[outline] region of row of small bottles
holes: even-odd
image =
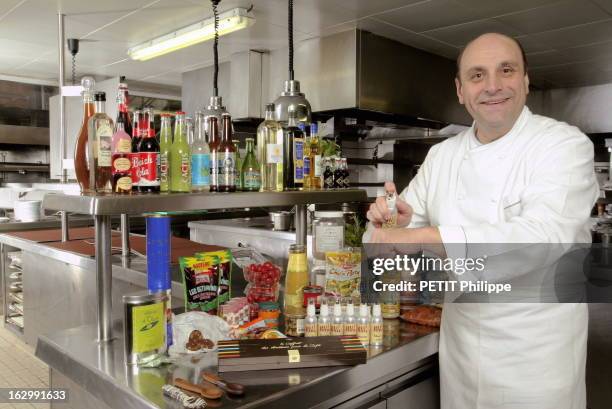
[[[317,318],[314,300],[310,298],[307,308],[307,314],[304,321],[304,331],[305,337],[341,335],[356,335],[360,340],[363,345],[367,345],[378,346],[383,344],[383,321],[380,304],[373,304],[372,309],[372,315],[370,318],[370,310],[368,304],[359,304],[359,314],[355,316],[355,308],[351,300],[347,303],[345,314],[339,299],[333,306],[333,312],[330,317],[329,305],[325,302],[321,303],[319,316]]]

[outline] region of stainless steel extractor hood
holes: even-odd
[[[304,41],[296,48],[296,76],[300,78],[303,90],[308,96],[313,112],[353,109],[386,113],[445,123],[470,124],[471,120],[464,108],[458,103],[454,84],[455,62],[451,60],[360,30],[354,30]]]

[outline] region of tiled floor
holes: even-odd
[[[0,319],[0,388],[16,388],[20,387],[35,388],[47,388],[49,383],[48,368],[44,363],[34,356],[34,349],[19,339],[11,332],[3,327],[4,320]],[[0,403],[0,409],[6,409],[11,408],[20,409],[41,408],[48,409],[50,404],[44,403],[31,404],[25,403]]]

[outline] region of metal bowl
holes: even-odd
[[[270,212],[270,218],[273,224],[273,230],[278,231],[288,231],[292,229],[294,220],[294,214],[288,211],[276,211],[274,212]]]

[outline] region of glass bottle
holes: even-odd
[[[347,158],[342,158],[343,179],[343,187],[346,188],[350,188],[350,180],[349,175],[350,177],[348,166]]]
[[[138,188],[139,192],[160,192],[160,174],[159,170],[160,164],[160,147],[158,142],[153,133],[149,132],[150,126],[149,116],[154,116],[152,112],[142,116],[145,118],[140,122],[142,139],[139,145],[138,152],[138,173],[140,178]]]
[[[284,307],[284,313],[292,315],[304,315],[303,298],[303,290],[309,283],[309,273],[306,253],[306,249],[304,245],[292,244],[290,247],[285,282]]]
[[[370,337],[370,345],[375,346],[383,346],[383,318],[381,312],[381,308],[380,304],[375,304],[373,307],[371,324]]]
[[[297,126],[297,112],[291,110],[289,113],[289,119],[287,125],[283,130],[284,138],[284,169],[283,171],[285,183],[284,184],[286,189],[297,189],[299,190],[303,188],[304,144],[303,134]]]
[[[170,166],[169,183],[170,191],[175,192],[191,192],[191,154],[187,139],[187,126],[184,112],[177,112],[175,116],[174,133],[173,141],[170,149],[169,162]]]
[[[311,185],[310,172],[312,165],[310,155],[310,139],[306,130],[306,125],[301,122],[297,125],[304,135],[304,141],[303,148],[304,152],[303,157],[303,186],[304,190],[311,190]]]
[[[236,162],[236,190],[239,191],[243,190],[242,171],[241,173],[242,165],[242,160],[240,154],[239,140],[232,140],[232,144],[233,144],[235,149],[236,155],[235,164]]]
[[[160,143],[160,192],[169,192],[170,168],[170,151],[172,143],[172,128],[171,121],[172,115],[164,112],[161,116]]]
[[[132,191],[137,191],[139,186],[140,176],[138,172],[139,166],[139,156],[138,152],[140,141],[142,140],[140,128],[142,112],[138,110],[133,112],[132,128],[131,155],[130,153],[131,166]]]
[[[323,173],[323,177],[324,187],[326,189],[330,189],[334,187],[334,172],[332,168],[332,163],[331,158],[325,158],[325,160],[323,161],[325,169]]]
[[[243,191],[259,191],[261,186],[261,181],[260,166],[257,160],[254,150],[254,138],[246,138],[246,146],[247,152],[243,162],[241,171],[242,175]]]
[[[351,335],[355,336],[357,333],[357,321],[355,317],[354,304],[350,298],[347,303],[345,316],[344,321],[344,326],[343,335]]]
[[[361,342],[364,346],[368,346],[370,342],[370,322],[368,304],[360,304],[359,311],[359,316],[357,320],[357,335]]]
[[[94,95],[95,107],[96,112],[88,121],[88,128],[89,144],[88,142],[89,182],[90,190],[98,192],[108,192],[111,190],[110,183],[112,176],[112,149],[113,121],[105,112],[106,93],[97,91]]]
[[[310,183],[311,189],[318,190],[316,189],[321,189],[322,184],[321,181],[321,157],[319,148],[320,144],[318,133],[318,128],[317,123],[312,123],[310,127],[310,139],[309,143],[310,153],[310,162],[311,166],[310,171]]]
[[[333,311],[332,324],[332,335],[339,336],[343,335],[344,327],[344,321],[342,313],[342,306],[339,299],[337,299],[334,305]]]
[[[307,310],[307,314],[304,321],[304,327],[305,337],[314,337],[318,336],[317,320],[316,313],[316,308],[314,300],[312,298],[308,300]]]
[[[329,307],[326,301],[321,303],[320,312],[317,328],[318,332],[318,336],[331,336],[332,324],[331,320],[329,316]]]
[[[210,159],[210,191],[214,192],[218,191],[219,185],[219,137],[218,120],[215,116],[210,116],[205,119],[208,124],[209,133],[208,135],[209,139]]]
[[[192,191],[197,192],[210,191],[210,151],[208,143],[206,141],[206,135],[204,123],[204,119],[202,113],[198,112],[196,115],[196,130],[194,140],[191,146],[191,160],[192,182]]]
[[[112,177],[111,184],[113,193],[130,194],[132,190],[131,165],[131,138],[125,129],[125,115],[117,114],[117,121],[115,125],[115,132],[112,138]]]
[[[343,188],[344,184],[343,180],[344,172],[341,168],[341,159],[339,158],[334,157],[333,159],[332,157],[332,163],[334,168],[333,173],[333,187],[336,188]]]
[[[119,83],[117,97],[118,111],[116,123],[119,122],[119,117],[121,117],[124,125],[124,130],[128,135],[132,135],[132,125],[130,121],[128,108],[129,104],[129,99],[128,86],[125,82],[125,77],[122,76]]]
[[[95,111],[93,96],[95,82],[92,77],[86,76],[82,78],[81,83],[83,90],[82,94],[83,98],[83,120],[76,143],[74,153],[74,165],[76,178],[80,186],[82,192],[89,191],[89,175],[88,152],[88,121],[90,117],[94,115]]]
[[[275,104],[271,103],[266,105],[265,120],[258,126],[257,133],[257,159],[260,164],[261,180],[261,191],[283,191],[284,187],[283,182],[283,133],[280,124],[274,120],[274,116]]]
[[[218,164],[219,170],[219,178],[218,191],[223,192],[232,192],[236,191],[236,153],[234,145],[232,143],[232,127],[231,116],[225,112],[222,116],[222,126],[223,130],[222,134],[222,138],[219,144],[218,150],[219,154],[218,156],[219,160]]]

